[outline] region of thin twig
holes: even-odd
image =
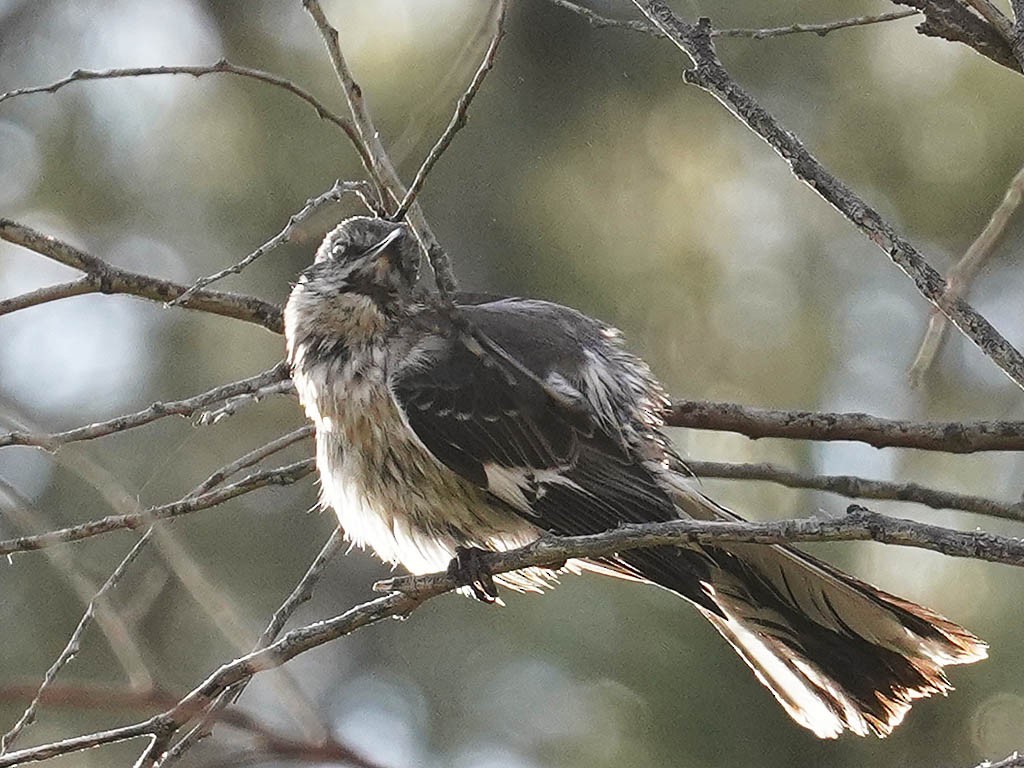
[[[338,526],[332,533],[297,585],[275,613],[253,649],[257,651],[270,645],[279,635],[290,617],[300,605],[309,600],[328,564],[344,545],[344,531]],[[158,764],[164,766],[172,764],[200,740],[210,733],[214,722],[221,719],[221,712],[232,703],[237,702],[248,684],[248,680],[243,680],[221,693],[207,708],[201,721],[174,745]]]
[[[94,619],[105,638],[112,652],[121,664],[133,686],[152,687],[153,679],[146,665],[140,648],[133,638],[126,624],[114,610],[104,610],[110,607],[105,597],[120,580],[125,570],[141,549],[145,542],[141,540],[128,554],[103,585],[98,586],[79,569],[70,554],[57,548],[45,550],[46,557],[66,578],[85,603],[85,611],[67,643],[54,662],[48,669],[24,712],[11,729],[0,738],[0,754],[7,751],[24,728],[35,722],[40,701],[59,673],[79,651],[84,634]],[[0,492],[9,498],[12,507],[6,513],[15,521],[27,514],[34,512],[32,502],[7,482],[0,478]],[[28,530],[39,530],[39,524],[22,526]]]
[[[845,413],[766,409],[730,403],[680,400],[673,403],[671,412],[667,416],[668,426],[740,433],[752,439],[777,438],[822,441],[854,441],[868,444],[878,448],[892,447],[965,454],[984,451],[1024,451],[1024,421],[1006,421],[923,422],[887,419],[863,413]]]
[[[201,495],[209,491],[243,469],[246,469],[289,446],[309,437],[315,432],[312,424],[307,424],[291,432],[281,436],[247,453],[230,463],[217,470],[188,494],[185,498],[193,498]]]
[[[977,273],[989,257],[1001,238],[1008,223],[1024,197],[1024,166],[1022,166],[1010,183],[1000,204],[993,212],[988,222],[957,264],[947,272],[945,298],[964,295]],[[919,386],[941,347],[948,325],[946,317],[936,309],[932,309],[927,329],[916,357],[908,373],[911,385],[915,387]]]
[[[242,407],[259,402],[267,397],[278,394],[294,395],[296,391],[294,384],[289,377],[278,381],[268,383],[256,390],[233,397],[215,408],[203,411],[196,420],[198,424],[206,426],[215,424],[224,419],[235,415]]]
[[[794,134],[786,130],[746,92],[739,86],[718,60],[710,35],[710,24],[705,18],[694,24],[685,22],[661,0],[633,0],[634,4],[671,39],[674,44],[692,60],[695,68],[684,72],[684,80],[711,93],[755,133],[760,136],[788,162],[794,174],[830,203],[874,243],[910,278],[922,296],[945,313],[957,327],[1019,387],[1024,388],[1024,357],[982,316],[961,298],[942,299],[947,286],[941,275],[874,210],[820,163]]]
[[[231,398],[252,393],[283,381],[290,383],[287,365],[282,362],[273,368],[255,376],[220,386],[203,393],[179,401],[157,402],[138,412],[60,432],[46,434],[15,431],[0,434],[0,447],[15,445],[39,447],[51,452],[68,443],[94,439],[140,427],[169,416],[190,417],[198,411]]]
[[[230,275],[239,274],[247,267],[265,254],[291,239],[296,227],[325,205],[332,202],[340,202],[345,194],[352,193],[357,194],[367,207],[373,212],[367,183],[363,181],[354,182],[337,180],[331,189],[314,198],[307,200],[302,209],[291,216],[282,230],[235,264],[210,275],[199,278],[181,295],[169,302],[170,307],[185,303],[199,290]]]
[[[58,300],[75,296],[98,292],[99,288],[98,284],[87,277],[82,277],[66,283],[43,287],[27,293],[0,301],[0,316],[27,308]]]
[[[338,31],[332,27],[317,0],[303,0],[303,4],[320,33],[350,109],[353,121],[368,156],[372,158],[371,177],[387,207],[397,206],[405,193],[405,188],[383,144],[364,100],[362,90],[352,75],[341,49]],[[455,290],[456,280],[448,257],[429,225],[418,203],[414,203],[410,208],[407,215],[410,227],[426,255],[434,273],[437,286],[442,296],[447,297]]]
[[[204,569],[191,556],[188,550],[175,536],[171,526],[161,525],[158,530],[155,542],[164,561],[172,568],[182,585],[211,621],[213,625],[228,642],[231,654],[241,654],[250,651],[255,630],[251,622],[245,621],[237,609],[238,601],[204,573]],[[272,681],[279,701],[290,709],[295,721],[300,724],[305,737],[322,741],[330,736],[331,728],[323,719],[321,710],[308,697],[291,675],[286,673],[275,677]]]
[[[851,475],[821,475],[796,472],[770,463],[727,463],[704,461],[687,461],[687,466],[698,478],[711,478],[764,481],[792,488],[820,490],[853,499],[887,500],[917,503],[936,509],[953,509],[1009,520],[1024,521],[1024,502],[1009,503],[978,496],[938,490],[914,483],[875,480]]]
[[[139,539],[120,562],[89,602],[79,622],[65,646],[52,665],[48,668],[31,701],[17,721],[0,739],[0,755],[7,753],[10,747],[24,728],[35,721],[38,709],[47,690],[60,672],[80,651],[82,637],[92,622],[98,608],[105,599],[107,594],[116,587],[127,570],[145,547],[149,540],[154,528],[150,527]]]
[[[334,113],[310,93],[291,81],[269,72],[233,64],[223,58],[211,65],[165,66],[125,68],[102,70],[89,70],[77,69],[64,78],[47,85],[22,88],[0,94],[0,102],[17,97],[31,94],[52,93],[72,83],[89,80],[130,78],[159,75],[190,75],[196,78],[211,74],[230,74],[257,80],[286,90],[310,105],[321,119],[329,121],[344,131],[359,154],[364,165],[368,167],[370,159],[364,155],[358,135],[350,121]]]
[[[233,653],[243,653],[250,648],[254,628],[244,622],[234,609],[238,602],[223,585],[216,585],[204,577],[199,564],[184,545],[179,542],[174,527],[163,525],[157,527],[154,543],[170,569],[190,595],[210,618],[212,624],[230,642]],[[135,495],[124,488],[119,479],[91,461],[85,452],[62,453],[57,459],[63,466],[94,487],[115,510],[123,514],[139,513],[144,509]],[[331,730],[320,721],[318,709],[310,703],[288,673],[274,677],[272,682],[282,702],[291,706],[306,738],[323,740]],[[130,653],[135,647],[130,634],[116,612],[102,611],[96,614],[97,622],[111,640],[111,648],[125,666],[131,682],[144,687],[152,687],[152,676],[140,675]],[[73,562],[71,547],[50,547],[43,550],[45,556],[64,565],[63,570],[70,575]],[[87,602],[96,591],[94,586],[84,598]],[[226,467],[221,470],[229,474],[234,467]]]
[[[85,273],[82,280],[95,287],[97,292],[112,294],[126,294],[166,303],[183,294],[188,288],[175,282],[120,269],[67,243],[6,218],[0,218],[0,239],[19,245]],[[280,307],[253,297],[215,291],[197,291],[182,307],[246,321],[260,325],[276,333],[282,333],[283,327]]]
[[[236,482],[193,498],[182,499],[171,503],[152,507],[138,513],[112,515],[66,528],[0,541],[0,556],[41,549],[47,547],[81,540],[117,530],[131,530],[156,521],[180,516],[219,505],[231,499],[267,486],[291,485],[312,473],[315,468],[314,459],[306,459],[289,465],[255,472]]]
[[[235,609],[236,601],[207,577],[199,565],[169,527],[161,526],[157,532],[156,543],[162,557],[194,600],[208,616],[213,624],[228,641],[236,652],[244,652],[250,648],[252,631]],[[246,454],[215,472],[205,481],[184,497],[193,498],[207,492],[230,476],[285,448],[312,433],[312,425],[307,425]],[[331,728],[317,719],[318,710],[303,694],[288,674],[274,679],[281,695],[296,711],[296,720],[303,723],[312,722],[316,727],[304,729],[306,736],[322,742],[329,738]]]
[[[918,10],[908,10],[849,18],[831,22],[808,24],[794,24],[782,27],[771,28],[717,29],[712,31],[712,36],[763,39],[801,33],[814,33],[820,36],[825,36],[830,32],[851,27],[864,26],[896,20],[919,14]],[[659,37],[663,36],[662,31],[655,25],[644,20],[620,20],[603,16],[570,0],[547,0],[555,5],[579,15],[595,28],[615,27]]]
[[[312,762],[338,763],[364,768],[382,768],[381,764],[370,760],[328,734],[325,739],[317,741],[301,741],[280,732],[246,712],[235,708],[230,708],[221,713],[218,722],[243,732],[251,734],[259,751],[268,755]],[[89,683],[51,685],[43,695],[42,702],[49,707],[90,711],[118,711],[142,709],[166,709],[174,706],[182,698],[175,694],[157,689],[138,689]],[[19,703],[35,695],[36,686],[27,684],[14,684],[0,687],[0,703]]]
[[[598,558],[618,552],[656,546],[715,545],[739,543],[777,544],[816,541],[872,541],[924,549],[954,556],[1024,567],[1024,543],[1019,539],[978,532],[964,532],[883,516],[859,506],[851,506],[842,518],[826,520],[816,518],[757,523],[686,520],[623,527],[590,536],[568,537],[545,537],[525,547],[507,552],[487,553],[481,557],[481,567],[494,574],[530,567],[560,568],[568,559]],[[301,654],[360,629],[395,616],[406,616],[426,601],[464,585],[446,572],[422,576],[404,576],[382,582],[377,587],[390,593],[351,609],[338,617],[289,631],[270,646],[223,665],[170,709],[143,722],[21,750],[0,757],[0,768],[13,766],[141,736],[151,736],[154,744],[166,744],[173,734],[197,717],[214,699],[234,685],[264,671],[278,667]],[[157,758],[161,752],[147,749],[147,755]]]
[[[757,40],[799,33],[813,33],[823,37],[829,33],[837,30],[870,25],[898,20],[920,14],[918,10],[907,10],[849,18],[831,22],[811,24],[794,24],[782,27],[759,29],[718,29],[713,31],[712,35],[718,37],[738,37],[749,38]]]
[[[507,0],[497,0],[495,8],[494,30],[482,60],[466,90],[458,100],[454,114],[442,134],[433,146],[419,168],[403,199],[392,216],[396,221],[404,218],[410,207],[416,199],[428,175],[436,163],[448,148],[457,132],[466,125],[468,109],[483,83],[487,75],[493,67],[498,48],[505,34],[505,25],[507,9]]]

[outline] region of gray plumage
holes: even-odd
[[[350,540],[415,573],[443,570],[459,548],[506,549],[526,544],[545,532],[568,535],[600,532],[624,522],[649,522],[676,518],[739,519],[696,489],[662,429],[667,397],[643,362],[625,351],[616,330],[565,306],[525,299],[480,299],[448,307],[414,286],[419,254],[403,225],[356,216],[330,233],[294,288],[284,311],[288,353],[300,399],[317,428],[317,459],[324,505],[334,509]],[[691,601],[729,642],[796,721],[826,739],[844,731],[885,735],[902,720],[913,699],[951,690],[942,666],[984,659],[987,646],[960,626],[925,608],[883,592],[797,550],[783,546],[733,545],[636,550],[597,562],[570,562],[570,569],[589,569],[658,584]],[[551,581],[548,571],[536,569],[501,576],[498,581],[517,589],[538,589]]]

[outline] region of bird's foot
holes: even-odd
[[[488,551],[475,547],[461,547],[456,548],[455,555],[450,562],[447,571],[451,577],[465,584],[472,591],[472,595],[478,600],[491,605],[499,600],[497,587],[491,574],[484,563],[483,556],[487,555]]]

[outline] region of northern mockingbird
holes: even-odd
[[[416,244],[403,224],[355,216],[331,231],[292,291],[284,313],[288,355],[300,400],[314,423],[323,505],[333,508],[350,541],[416,573],[440,571],[469,549],[502,550],[525,545],[545,533],[568,535],[596,533],[619,525],[676,519],[738,520],[738,516],[696,490],[662,426],[669,399],[644,362],[624,350],[616,330],[572,309],[543,301],[509,298],[450,305],[415,287],[419,257]],[[570,568],[599,571],[660,585],[691,602],[732,646],[795,721],[825,739],[844,731],[884,736],[900,723],[914,699],[951,690],[942,667],[985,659],[988,646],[965,629],[926,608],[880,590],[791,547],[731,544],[633,550],[595,562],[569,562]],[[536,589],[551,582],[550,571],[534,569],[494,577],[512,589]]]

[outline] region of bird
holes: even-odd
[[[669,398],[644,361],[627,351],[618,330],[569,307],[537,299],[472,295],[450,297],[425,289],[418,280],[419,247],[407,223],[356,215],[330,231],[292,288],[284,311],[287,357],[300,402],[314,424],[322,506],[333,510],[352,545],[373,550],[383,561],[420,575],[472,562],[472,552],[516,549],[544,536],[595,534],[625,524],[688,519],[733,521],[743,519],[702,492],[664,430]],[[568,570],[597,572],[659,586],[687,600],[712,624],[795,721],[821,738],[834,739],[844,732],[885,737],[901,722],[915,699],[952,690],[943,667],[985,659],[988,646],[972,633],[934,611],[877,588],[795,548],[783,545],[723,543],[630,550],[599,559],[568,561]],[[516,590],[541,590],[553,582],[551,570],[533,568],[495,576],[493,581]],[[494,600],[496,587],[486,579],[471,589],[481,599]]]

